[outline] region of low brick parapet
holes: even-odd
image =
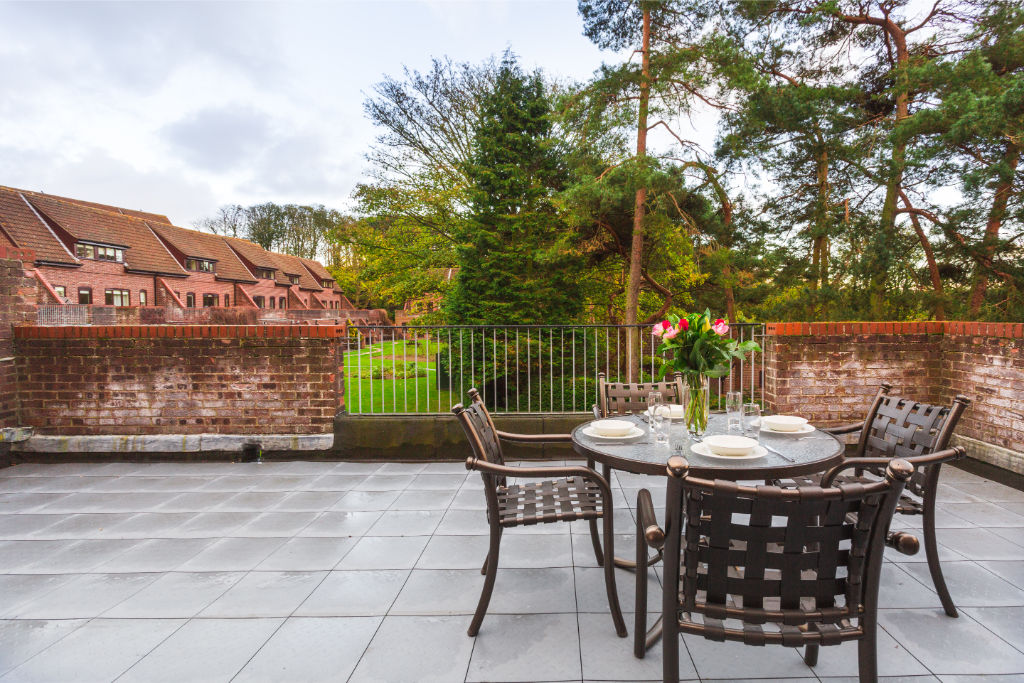
[[[1024,338],[1024,323],[997,323],[954,321],[913,321],[909,322],[803,322],[767,323],[765,333],[769,336],[822,336],[906,334],[928,334],[985,336],[1007,338]]]
[[[111,339],[120,338],[143,339],[180,338],[266,338],[270,339],[293,338],[313,338],[332,339],[346,336],[346,325],[334,325],[140,325],[90,326],[18,326],[14,328],[15,339]]]

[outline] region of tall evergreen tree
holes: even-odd
[[[468,181],[469,218],[458,236],[457,258],[460,269],[454,287],[446,299],[446,314],[450,322],[460,324],[500,323],[505,324],[557,323],[576,319],[581,309],[579,282],[580,259],[551,197],[565,183],[566,173],[552,131],[548,101],[540,73],[524,74],[513,54],[505,54],[492,92],[483,98],[474,134],[474,148],[464,172]]]

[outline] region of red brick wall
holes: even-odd
[[[0,246],[0,427],[17,426],[18,411],[16,370],[13,325],[35,321],[35,302],[37,295],[37,282],[32,274],[25,271],[26,265],[30,268],[34,258],[32,251]]]
[[[122,263],[84,260],[82,266],[77,268],[62,268],[42,265],[37,267],[52,287],[65,286],[66,295],[71,303],[78,304],[78,287],[92,287],[93,304],[103,305],[105,288],[128,289],[130,293],[130,302],[132,306],[139,306],[139,290],[146,290],[148,305],[154,305],[154,276],[126,273]]]
[[[862,419],[881,381],[893,383],[893,392],[933,403],[948,404],[957,392],[968,396],[973,402],[962,418],[956,433],[1015,451],[1024,451],[1024,324],[941,322],[917,323],[775,323],[767,325],[765,356],[765,397],[773,411],[798,413],[822,424],[833,425]]]
[[[21,327],[16,329],[17,383],[23,424],[36,427],[38,433],[69,435],[122,434],[179,434],[216,433],[233,434],[330,433],[341,400],[338,338],[344,338],[343,326],[222,326],[114,326],[110,327]]]

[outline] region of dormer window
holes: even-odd
[[[123,248],[103,246],[85,243],[76,243],[76,254],[78,258],[111,261],[124,263],[124,252]]]
[[[188,271],[214,273],[214,261],[195,258],[186,258],[186,268]]]
[[[327,289],[333,289],[335,282],[332,280],[322,280],[321,282],[321,286]]]
[[[255,274],[258,279],[274,280],[274,273],[273,269],[261,268],[255,268]]]
[[[300,282],[300,276],[296,275],[288,275],[289,281],[292,285],[298,285]]]

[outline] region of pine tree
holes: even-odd
[[[566,172],[552,134],[549,105],[540,73],[524,74],[513,54],[505,53],[493,91],[484,98],[474,136],[474,150],[464,172],[469,182],[469,220],[458,239],[457,256],[460,270],[445,305],[448,321],[457,324],[528,324],[569,322],[577,317],[581,309],[579,275],[582,263],[571,243],[571,237],[557,211],[551,196],[565,184]]]

